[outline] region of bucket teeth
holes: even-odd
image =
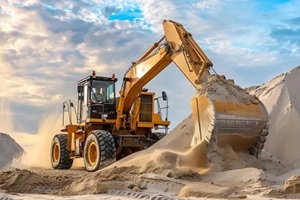
[[[257,141],[252,145],[254,146],[258,149],[263,149],[264,145],[265,144],[258,141]]]
[[[257,156],[260,155],[262,151],[262,149],[257,149],[256,147],[252,146],[251,146],[249,150],[249,154],[254,155],[255,157],[259,157]]]
[[[266,141],[266,137],[261,135],[259,135],[257,139],[257,140],[259,143],[263,143],[263,145]]]
[[[269,133],[268,129],[264,128],[260,134],[261,135],[266,137]]]
[[[267,124],[264,129],[260,132],[256,140],[250,148],[249,150],[249,154],[253,155],[257,157],[261,154],[262,150],[264,147],[264,145],[266,141],[266,137],[268,134],[269,133],[268,128],[268,124]]]

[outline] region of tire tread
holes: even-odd
[[[73,159],[70,158],[69,153],[70,153],[68,149],[67,148],[67,139],[68,135],[66,134],[58,134],[54,136],[54,138],[57,137],[59,142],[60,148],[60,159],[57,165],[55,166],[52,165],[54,169],[70,169],[73,163]]]

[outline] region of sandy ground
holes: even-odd
[[[211,141],[208,147],[205,142],[201,142],[191,147],[191,143],[195,135],[192,117],[188,117],[164,138],[149,149],[135,153],[101,170],[91,173],[86,172],[83,168],[82,160],[78,160],[70,170],[54,170],[50,168],[49,157],[49,147],[52,135],[45,135],[41,127],[41,134],[28,137],[25,133],[15,136],[16,141],[23,146],[27,153],[22,160],[15,160],[10,167],[2,168],[0,174],[0,198],[17,199],[84,199],[88,198],[99,199],[300,199],[300,171],[295,163],[298,163],[297,142],[289,139],[283,139],[289,134],[297,134],[299,118],[298,112],[300,107],[300,102],[296,90],[290,88],[298,84],[296,78],[300,69],[296,68],[289,73],[282,75],[259,87],[250,88],[251,92],[261,97],[265,104],[270,115],[270,132],[266,146],[261,155],[257,158],[244,152],[237,153],[228,145],[221,148]],[[279,125],[277,120],[282,120]],[[45,130],[50,130],[47,125]],[[292,138],[297,139],[298,135]],[[290,80],[290,82],[281,80]]]
[[[282,198],[300,197],[288,191],[284,188],[284,184],[287,179],[296,175],[300,175],[300,170],[290,171],[283,166],[279,161],[268,153],[264,151],[261,158],[255,160],[252,156],[245,154],[236,154],[229,148],[221,150],[225,154],[216,156],[215,159],[220,159],[218,163],[224,166],[233,165],[236,169],[221,171],[206,171],[201,173],[185,169],[174,169],[171,164],[162,168],[158,168],[151,166],[146,169],[137,166],[117,167],[115,166],[92,173],[88,173],[82,168],[67,170],[37,169],[5,169],[0,175],[0,188],[5,194],[0,195],[11,198],[10,194],[15,198],[20,197],[33,198],[57,199],[57,196],[63,196],[67,195],[69,199],[75,198],[84,198],[88,196],[77,196],[80,195],[94,195],[95,198],[120,199],[159,199],[181,199],[210,198],[233,199],[237,198],[242,199],[251,199],[251,196],[264,196]],[[174,155],[166,153],[162,157],[168,161],[164,162],[159,159],[160,166],[174,159]],[[47,196],[39,196],[35,194],[43,194]]]

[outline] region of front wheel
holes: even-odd
[[[67,134],[58,134],[54,136],[54,137],[51,144],[51,163],[53,168],[56,169],[70,169],[73,163],[73,159],[70,158],[69,153],[70,153],[68,149],[67,148]]]
[[[90,133],[87,138],[85,142],[84,149],[84,162],[86,170],[92,172],[104,167],[116,161],[116,149],[114,139],[112,135],[107,131],[99,130],[95,130]]]

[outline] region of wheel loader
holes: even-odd
[[[77,109],[69,99],[63,103],[63,124],[62,132],[54,136],[51,146],[51,161],[53,169],[70,169],[75,158],[83,158],[86,170],[91,172],[102,168],[132,153],[145,149],[162,138],[167,132],[170,123],[167,116],[162,117],[162,109],[168,109],[168,97],[164,91],[160,97],[155,97],[154,93],[147,90],[143,87],[173,62],[196,89],[196,93],[191,102],[192,112],[195,128],[195,144],[205,141],[209,143],[211,139],[232,145],[242,143],[245,150],[258,157],[264,145],[268,131],[267,126],[268,115],[264,105],[259,101],[248,103],[237,101],[233,102],[222,99],[213,99],[207,96],[197,94],[197,91],[201,90],[201,85],[213,74],[212,63],[195,41],[190,33],[179,23],[169,20],[163,20],[164,35],[160,40],[152,45],[137,61],[133,62],[124,75],[119,95],[116,95],[115,86],[117,79],[114,75],[110,77],[99,76],[94,73],[80,80],[77,87],[78,95]],[[164,100],[167,105],[162,108],[159,100]],[[76,117],[76,124],[72,120],[74,113]],[[155,109],[155,101],[159,107]],[[95,94],[100,92],[101,95]]]

